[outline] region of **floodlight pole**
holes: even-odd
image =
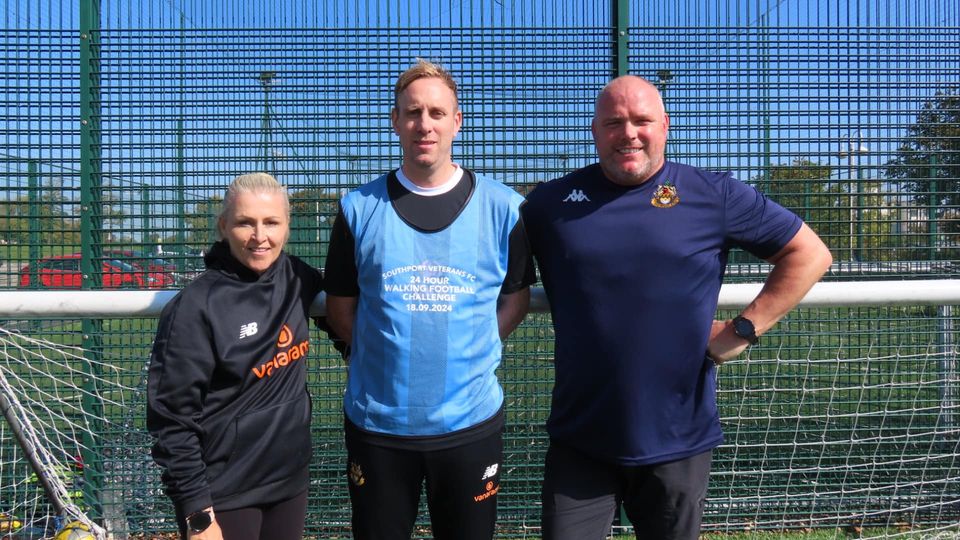
[[[862,226],[859,215],[862,204],[862,168],[858,166],[857,156],[868,154],[869,148],[863,144],[859,129],[856,133],[856,143],[852,132],[848,135],[847,148],[840,151],[838,157],[848,159],[849,223],[850,261],[862,261]]]
[[[276,73],[272,71],[263,71],[259,76],[259,81],[263,88],[264,100],[262,122],[262,130],[263,172],[271,172],[269,164],[270,154],[271,133],[269,101],[269,94],[270,88],[276,77]]]
[[[656,72],[656,78],[657,76],[659,90],[664,106],[665,112],[667,112],[667,92],[669,83],[675,77],[669,69],[661,69]],[[665,148],[664,155],[666,159],[667,156],[667,152]]]

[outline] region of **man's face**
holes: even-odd
[[[391,115],[393,127],[400,140],[404,155],[403,160],[405,173],[414,175],[410,180],[416,180],[452,163],[452,143],[461,126],[462,118],[453,91],[437,78],[421,78],[413,82],[398,96],[397,105]]]
[[[592,131],[601,167],[608,179],[620,185],[639,185],[658,172],[663,164],[669,121],[655,87],[639,78],[625,77],[612,82],[598,99],[592,126]]]

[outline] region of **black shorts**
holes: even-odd
[[[543,505],[542,526],[543,540],[603,540],[609,535],[616,508],[621,504],[633,525],[637,538],[656,540],[694,540],[698,539],[709,477],[712,450],[680,460],[641,466],[623,466],[600,461],[571,448],[551,442],[546,458],[542,499]]]
[[[356,540],[410,540],[417,515],[421,490],[425,481],[427,500],[434,537],[438,540],[488,540],[493,537],[497,510],[497,494],[500,488],[500,473],[503,452],[502,430],[498,429],[482,438],[454,447],[430,450],[391,447],[374,444],[355,429],[348,428],[345,435],[348,456],[346,473],[352,505],[352,532]]]

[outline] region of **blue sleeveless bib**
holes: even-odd
[[[412,228],[396,213],[387,193],[387,174],[343,197],[343,214],[355,240],[355,254],[360,292],[344,406],[347,417],[360,428],[381,433],[410,436],[442,435],[474,426],[496,414],[503,402],[503,392],[494,373],[502,356],[496,313],[497,300],[507,271],[509,236],[518,220],[522,197],[506,186],[478,175],[474,193],[456,220],[444,230],[426,233]]]

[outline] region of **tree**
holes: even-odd
[[[890,190],[877,178],[866,178],[857,182],[856,188],[847,180],[831,181],[834,172],[832,168],[799,157],[790,164],[777,165],[771,168],[770,179],[763,184],[767,195],[800,216],[819,234],[835,253],[836,260],[885,261],[919,259],[917,246],[911,243],[918,238],[925,239],[926,235],[903,230],[902,216],[886,194]],[[754,183],[759,184],[765,179],[759,176],[753,178]],[[940,221],[945,222],[953,214],[944,214]]]
[[[914,193],[917,201],[922,204],[934,204],[940,207],[960,205],[960,88],[950,88],[936,93],[933,99],[925,103],[914,124],[908,128],[906,137],[902,142],[897,152],[897,157],[887,163],[886,174],[888,178],[903,180],[905,189]]]
[[[850,221],[849,198],[840,183],[831,183],[830,179],[833,174],[833,168],[804,158],[796,158],[791,164],[776,164],[770,169],[769,180],[757,175],[751,180],[754,185],[762,186],[767,196],[798,215],[825,239],[830,247],[836,250],[850,249],[850,242],[847,228]]]
[[[957,256],[958,235],[960,231],[960,221],[957,217],[956,207],[960,204],[960,87],[951,87],[936,93],[932,99],[925,103],[914,124],[908,128],[906,137],[902,142],[897,152],[897,157],[887,163],[886,172],[888,178],[902,180],[904,189],[913,193],[917,204],[929,207],[928,219],[918,224],[922,238],[926,241],[925,249],[932,250],[927,255],[942,258],[953,258]]]
[[[6,242],[26,244],[36,240],[45,245],[80,247],[80,226],[79,219],[66,213],[64,208],[71,205],[60,191],[50,189],[43,192],[35,199],[25,196],[3,203],[0,221],[0,230],[4,231],[3,238]],[[34,233],[37,238],[31,238]]]
[[[790,164],[778,164],[771,168],[769,181],[759,176],[752,178],[754,185],[763,186],[766,195],[803,218],[808,222],[815,221],[814,212],[836,207],[838,191],[829,187],[829,181],[833,171],[832,167],[801,158],[797,158]]]
[[[326,216],[331,223],[338,211],[338,207],[341,194],[339,190],[335,189],[310,188],[294,192],[289,195],[292,214],[301,214],[313,217],[317,215]]]
[[[186,224],[185,239],[187,245],[194,249],[201,250],[206,249],[215,241],[218,236],[216,229],[216,219],[221,207],[223,196],[215,195],[206,200],[196,203],[192,211],[187,214],[184,219]]]
[[[318,262],[320,255],[326,251],[322,246],[328,242],[330,230],[339,209],[340,190],[333,188],[318,188],[314,187],[294,192],[289,195],[291,207],[291,231],[289,247],[291,252],[305,258],[310,258],[311,262]]]
[[[820,164],[804,158],[797,158],[788,164],[778,164],[771,167],[768,178],[763,175],[754,176],[749,182],[770,198],[799,216],[823,237],[828,246],[835,251],[849,248],[849,234],[841,234],[843,226],[849,222],[849,210],[845,194],[839,185],[831,184],[832,167]],[[741,252],[733,252],[729,260],[734,263],[755,262],[754,258]]]

